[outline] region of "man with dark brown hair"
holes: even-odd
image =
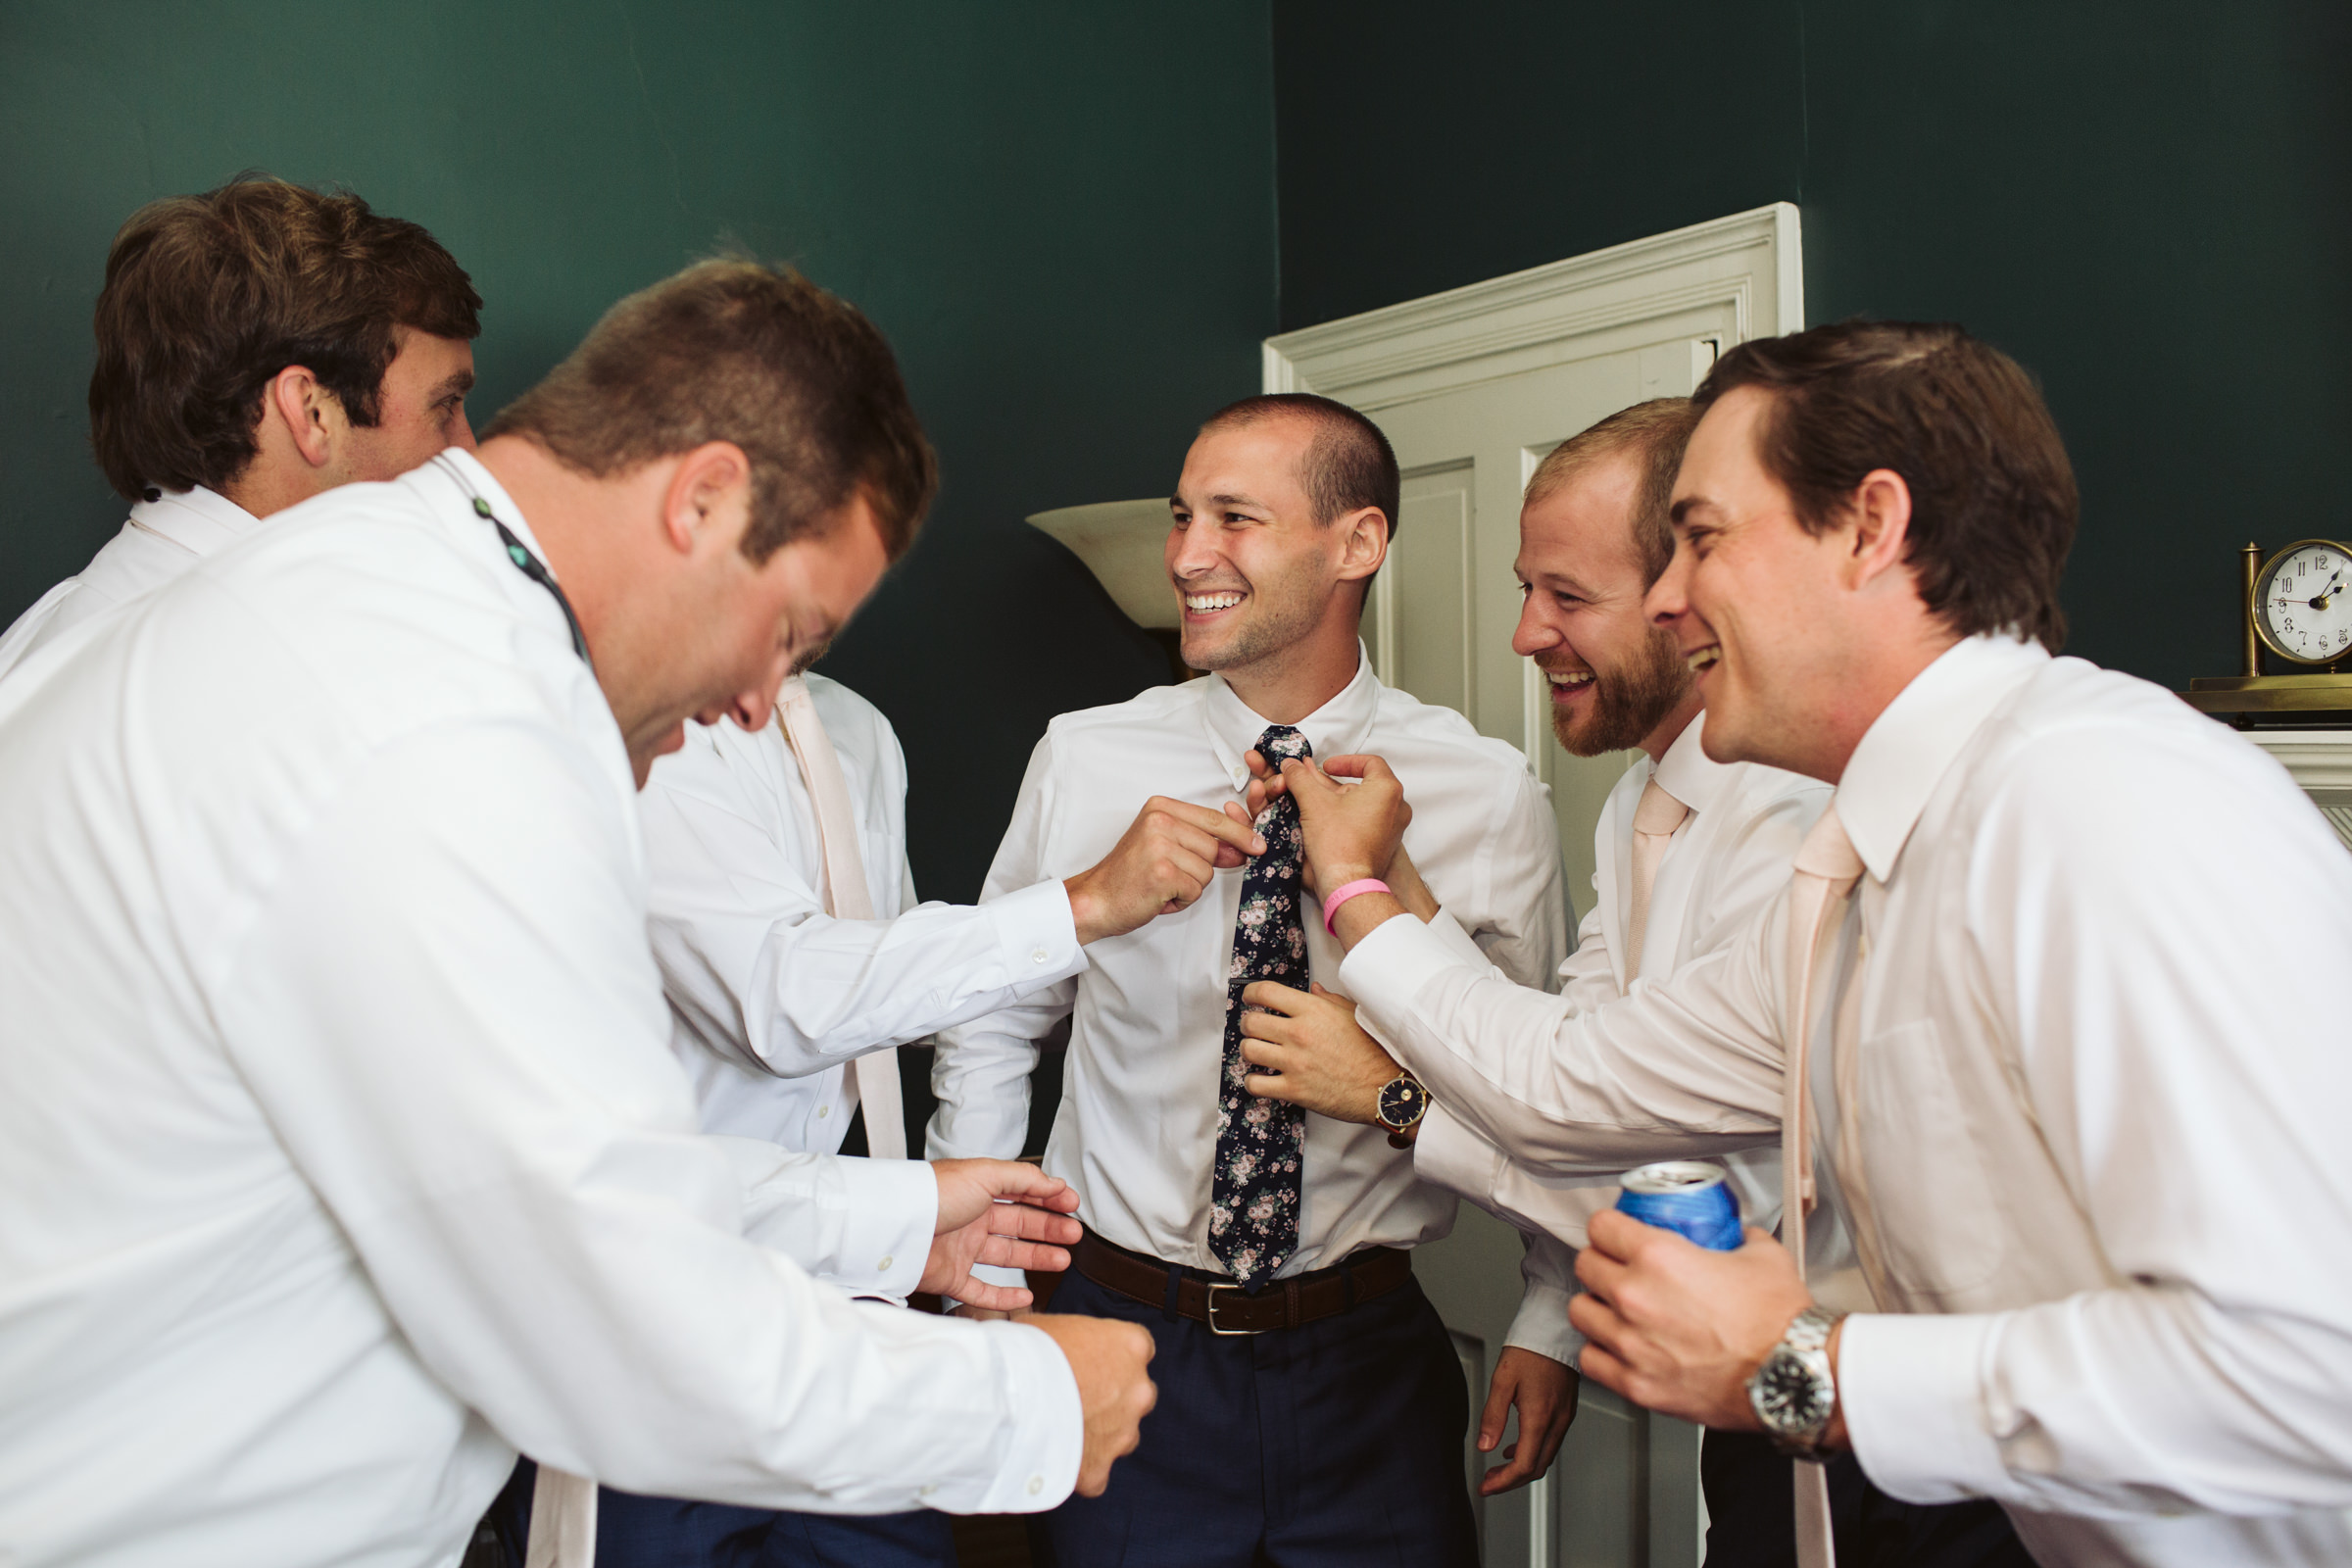
[[[889,348],[858,313],[794,274],[728,261],[696,267],[620,304],[475,453],[453,447],[392,483],[343,486],[213,556],[111,620],[84,623],[0,685],[0,1541],[24,1565],[99,1559],[445,1568],[517,1455],[633,1492],[841,1513],[1034,1510],[1102,1485],[1152,1401],[1149,1338],[1131,1326],[1057,1315],[977,1326],[852,1299],[925,1290],[1018,1305],[971,1279],[975,1262],[1055,1268],[1077,1231],[1063,1185],[1015,1162],[843,1160],[701,1134],[651,953],[635,790],[689,721],[764,724],[786,670],[840,629],[912,535],[933,487],[929,456]],[[1144,884],[1123,899],[1141,925],[1174,891]],[[553,1534],[559,1552],[580,1546],[567,1509]]]
[[[1873,1485],[1910,1503],[1993,1498],[2040,1564],[2339,1564],[2352,1558],[2351,1197],[2330,1154],[2352,1110],[2352,1024],[2295,979],[2339,974],[2352,944],[2352,870],[2327,823],[2275,760],[2158,687],[2053,654],[2077,494],[2062,441],[2029,374],[1952,325],[1854,322],[1739,346],[1710,373],[1673,497],[1677,554],[1646,602],[1694,669],[1710,758],[1762,761],[1836,785],[1781,894],[1720,954],[1585,1013],[1465,962],[1390,895],[1368,892],[1338,910],[1343,986],[1437,1101],[1513,1160],[1562,1177],[1782,1139],[1785,1246],[1757,1230],[1723,1253],[1611,1211],[1594,1215],[1579,1265],[1583,1372],[1642,1404],[1720,1429],[1765,1433],[1795,1459],[1796,1558],[1829,1561],[1828,1457],[1850,1450]],[[1318,887],[1375,874],[1395,857],[1403,791],[1370,757],[1335,760],[1349,789],[1304,763],[1286,768]],[[1838,1544],[1845,1562],[1907,1561],[1907,1539],[1868,1518]]]
[[[455,259],[418,224],[377,215],[357,195],[319,193],[283,180],[249,175],[202,195],[167,198],[139,210],[115,236],[95,315],[97,361],[89,390],[93,453],[116,492],[133,505],[128,522],[78,575],[55,586],[0,637],[0,673],[65,628],[158,587],[260,519],[339,483],[395,478],[450,445],[472,446],[464,404],[471,385],[480,300]]]

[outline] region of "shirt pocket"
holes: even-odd
[[[1910,1305],[1945,1304],[1988,1282],[2003,1264],[2006,1232],[1980,1140],[1973,1134],[1966,1101],[1934,1020],[1920,1019],[1879,1035],[1862,1046],[1856,1108],[1877,1247],[1890,1283],[1911,1297]]]

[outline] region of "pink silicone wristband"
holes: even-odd
[[[1336,937],[1335,919],[1338,909],[1348,901],[1357,896],[1370,893],[1390,893],[1394,891],[1385,882],[1378,879],[1367,878],[1347,883],[1338,888],[1325,900],[1324,912],[1327,933]]]

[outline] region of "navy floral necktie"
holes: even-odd
[[[1236,1280],[1254,1290],[1278,1271],[1297,1250],[1302,1180],[1302,1113],[1297,1106],[1252,1096],[1245,1085],[1251,1068],[1242,1056],[1243,991],[1253,982],[1267,980],[1303,990],[1308,983],[1300,874],[1302,842],[1297,805],[1286,793],[1260,813],[1255,825],[1268,846],[1245,870],[1231,958],[1209,1227],[1209,1249]],[[1304,734],[1289,725],[1267,727],[1256,748],[1275,768],[1285,760],[1312,756]]]

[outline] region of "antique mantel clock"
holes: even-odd
[[[2194,707],[2244,727],[2294,726],[2352,727],[2352,546],[2313,538],[2292,543],[2264,560],[2259,546],[2248,544],[2241,550],[2242,674],[2193,679],[2184,699]]]

